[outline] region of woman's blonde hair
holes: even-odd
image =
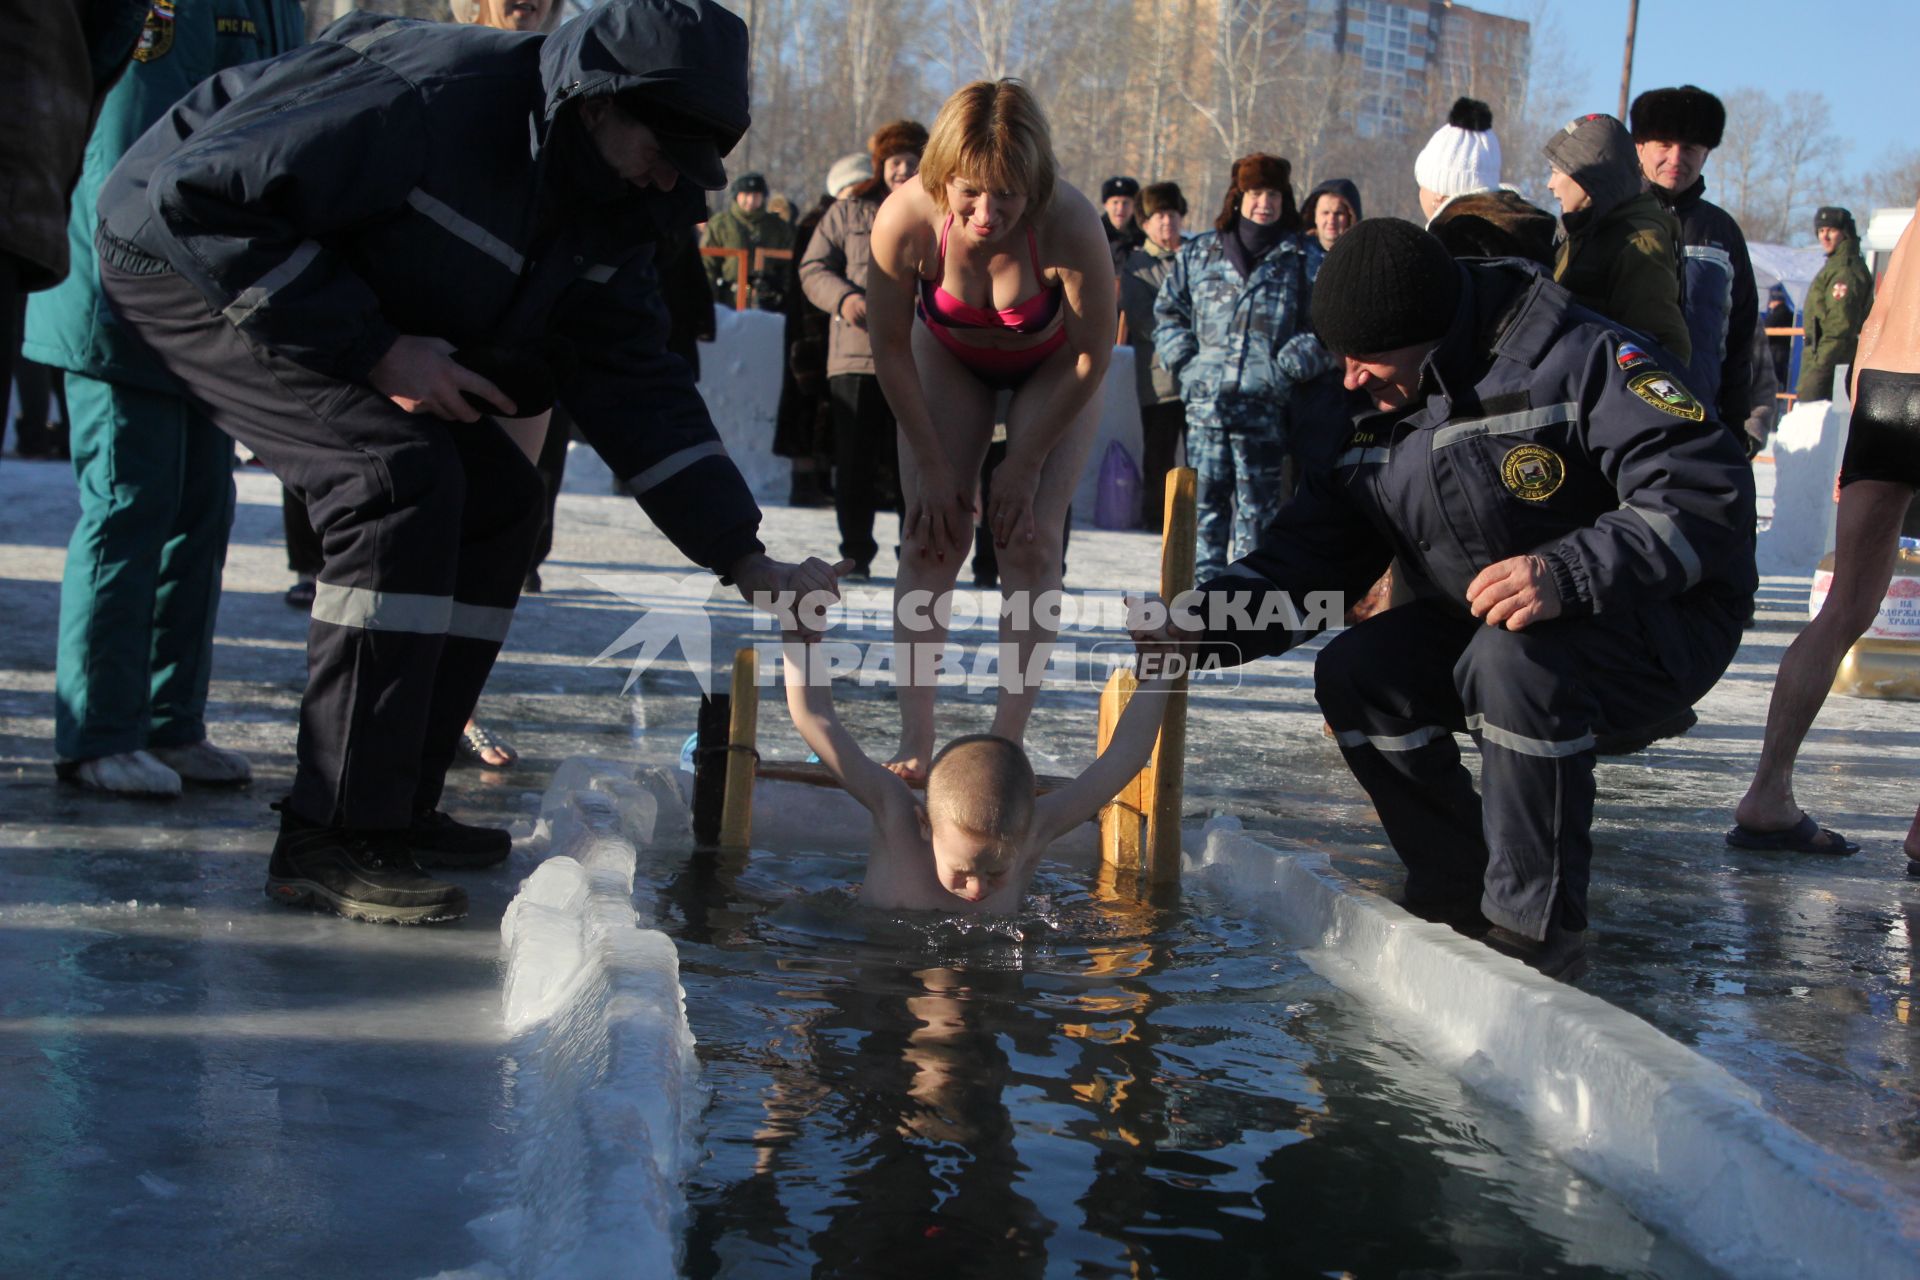
[[[1045,210],[1053,195],[1057,171],[1048,125],[1036,98],[1022,82],[1012,79],[971,82],[947,99],[934,123],[920,165],[919,178],[939,209],[948,210],[946,187],[955,177],[975,181],[990,190],[1010,190],[1027,195],[1029,217]]]

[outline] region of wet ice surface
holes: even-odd
[[[678,859],[665,870],[663,927],[680,939],[683,982],[713,1101],[705,1118],[709,1158],[693,1177],[686,1274],[695,1276],[1244,1274],[1247,1258],[1284,1259],[1287,1274],[1709,1275],[1706,1267],[1632,1218],[1612,1196],[1557,1161],[1517,1118],[1466,1095],[1456,1080],[1410,1051],[1395,1028],[1325,983],[1207,888],[1192,889],[1175,912],[1094,901],[1075,875],[1042,873],[1027,913],[992,925],[885,917],[860,909],[841,886],[858,875],[859,857],[756,853],[752,859]]]
[[[312,1275],[316,1256],[343,1259],[368,1276],[424,1276],[483,1256],[464,1224],[494,1203],[484,1173],[504,1166],[498,919],[529,863],[467,877],[474,916],[453,928],[404,932],[274,908],[259,893],[272,829],[264,805],[287,785],[305,622],[285,606],[277,489],[265,474],[246,470],[216,644],[215,739],[249,752],[258,776],[252,792],[195,794],[169,806],[104,800],[51,785],[52,639],[60,568],[74,506],[67,469],[8,458],[0,466],[0,1104],[0,1274],[94,1274],[132,1256],[154,1275]],[[1600,767],[1591,990],[1644,1017],[1755,1086],[1773,1112],[1900,1186],[1920,1213],[1920,1064],[1911,1020],[1919,883],[1905,878],[1899,844],[1920,792],[1914,705],[1831,699],[1803,753],[1799,797],[1816,816],[1864,844],[1860,856],[1836,862],[1733,852],[1720,841],[1757,750],[1774,668],[1804,615],[1805,582],[1768,581],[1759,624],[1687,737]],[[456,773],[450,808],[465,819],[527,820],[553,768],[568,755],[670,758],[693,722],[694,683],[684,669],[651,672],[626,696],[623,667],[586,665],[637,616],[637,607],[589,584],[586,574],[688,571],[628,500],[582,492],[566,496],[546,593],[525,603],[481,711],[524,755],[514,774]],[[1190,729],[1189,813],[1238,812],[1252,831],[1327,850],[1346,873],[1376,888],[1397,883],[1398,867],[1311,705],[1311,653],[1257,665],[1239,689],[1199,692]],[[1075,530],[1068,586],[1135,589],[1157,577],[1156,544],[1146,537]],[[1030,738],[1041,768],[1062,773],[1091,753],[1094,693],[1066,688],[1045,695]],[[769,510],[766,537],[774,548],[832,553],[832,512]],[[886,750],[898,719],[881,692],[848,692],[847,719],[872,747]],[[985,729],[991,703],[964,696],[943,713],[943,732]],[[782,716],[762,716],[768,756],[804,754]],[[748,633],[744,607],[720,597],[721,650]]]

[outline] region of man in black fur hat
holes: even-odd
[[[1631,129],[1643,173],[1653,193],[1681,222],[1681,303],[1693,349],[1686,376],[1690,391],[1717,409],[1717,418],[1737,433],[1750,412],[1752,336],[1758,315],[1757,292],[1744,236],[1735,220],[1722,208],[1705,200],[1703,169],[1712,149],[1721,144],[1726,110],[1717,97],[1695,86],[1650,90],[1634,100],[1630,112]]]

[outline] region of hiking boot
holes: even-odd
[[[416,863],[422,866],[461,869],[481,869],[499,864],[509,857],[512,847],[510,833],[503,829],[464,824],[435,809],[417,817],[412,827],[401,836]]]
[[[244,786],[251,782],[250,763],[240,752],[217,747],[204,737],[200,742],[181,746],[147,748],[150,754],[175,772],[183,782],[207,786]]]
[[[1481,940],[1491,949],[1517,959],[1545,976],[1570,983],[1584,974],[1587,967],[1584,930],[1566,930],[1556,924],[1549,926],[1547,939],[1539,941],[1499,926],[1491,926]]]
[[[265,890],[268,898],[286,905],[333,911],[346,918],[377,923],[415,924],[453,921],[467,915],[468,902],[465,890],[424,877],[400,837],[395,833],[326,827],[306,821],[282,808],[280,832],[270,860]]]
[[[56,775],[62,780],[86,789],[124,796],[166,799],[177,798],[182,790],[181,775],[147,750],[138,749],[85,760],[60,760],[55,764]]]

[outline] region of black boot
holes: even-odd
[[[1467,937],[1479,939],[1493,927],[1480,910],[1478,893],[1456,898],[1422,899],[1409,898],[1404,890],[1392,899],[1417,918],[1433,923],[1445,925]]]
[[[265,890],[269,899],[289,905],[333,911],[352,920],[406,924],[445,922],[466,916],[468,904],[465,890],[424,877],[402,840],[392,832],[355,831],[312,824],[282,808],[281,829],[270,860]]]
[[[436,810],[417,817],[412,827],[404,836],[405,842],[415,861],[421,866],[460,869],[479,869],[493,866],[505,861],[511,852],[511,836],[505,829],[475,826],[461,823]]]
[[[1545,976],[1570,983],[1586,973],[1587,962],[1584,930],[1566,930],[1555,923],[1549,925],[1546,940],[1536,940],[1498,926],[1491,927],[1482,940],[1490,948],[1517,959]]]

